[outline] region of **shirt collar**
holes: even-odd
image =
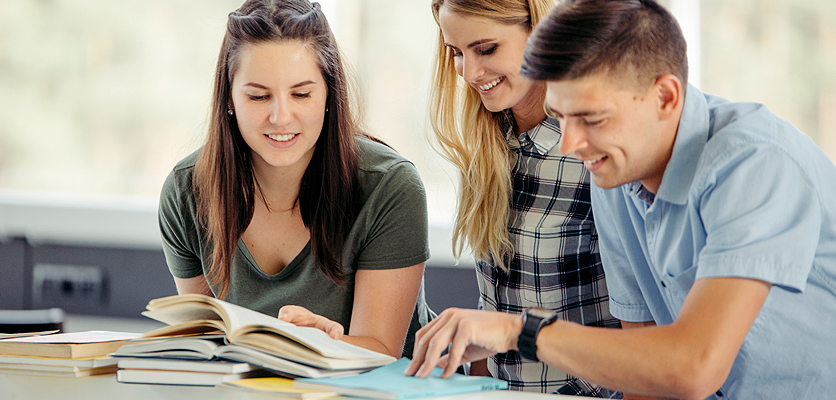
[[[704,94],[695,87],[689,84],[686,90],[685,101],[671,157],[666,167],[660,187],[655,198],[676,204],[683,205],[687,202],[689,190],[693,182],[698,162],[708,138],[709,130],[709,113]]]
[[[548,154],[555,145],[559,142],[561,135],[558,121],[547,117],[540,123],[528,131],[521,133],[517,139],[514,136],[515,123],[506,125],[506,140],[513,148],[517,141],[521,147],[526,147],[527,143],[532,143],[539,154],[543,155]],[[506,118],[513,122],[513,116],[509,110],[506,110]]]

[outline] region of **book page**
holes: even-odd
[[[142,335],[144,339],[159,337],[183,337],[203,335],[220,331],[222,332],[225,328],[223,321],[217,320],[195,320],[170,326],[166,326],[147,332]]]
[[[20,337],[37,336],[58,333],[58,330],[50,330],[48,331],[32,332],[10,333],[0,333],[0,339],[4,339]]]
[[[2,342],[37,343],[75,344],[90,343],[95,343],[126,340],[139,337],[140,333],[111,332],[109,331],[89,331],[85,332],[61,333],[39,336],[21,337],[17,338],[3,339]]]
[[[169,325],[175,325],[192,322],[198,320],[212,320],[223,321],[224,331],[227,331],[226,322],[216,309],[210,305],[198,302],[185,301],[181,303],[168,305],[162,308],[145,311],[141,315],[151,318]]]

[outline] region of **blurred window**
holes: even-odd
[[[199,147],[204,139],[214,68],[228,13],[240,5],[240,0],[207,0],[199,2],[180,0],[4,0],[0,18],[0,156],[0,189],[156,196],[166,175],[177,161]],[[807,133],[836,160],[836,7],[833,0],[663,0],[678,16],[691,46],[692,82],[705,91],[737,101],[760,101]],[[427,0],[322,0],[322,7],[359,82],[367,127],[416,164],[427,186],[431,211],[447,220],[454,207],[457,173],[429,147],[426,119],[426,101],[437,30]]]

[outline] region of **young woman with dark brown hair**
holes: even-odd
[[[414,331],[432,318],[421,291],[424,263],[428,257],[426,200],[423,186],[414,166],[391,149],[361,133],[350,106],[346,77],[334,37],[318,4],[302,0],[250,0],[230,15],[217,66],[210,126],[205,146],[176,165],[162,191],[159,215],[165,254],[179,293],[202,293],[269,314],[299,325],[314,326],[348,342],[397,357],[402,355],[405,338],[412,339]]]

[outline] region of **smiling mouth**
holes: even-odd
[[[493,88],[499,84],[503,81],[504,81],[505,77],[504,76],[496,79],[492,81],[482,85],[477,85],[477,88],[482,91],[487,91]]]
[[[297,133],[293,133],[289,134],[266,134],[270,139],[281,142],[286,142],[291,140],[299,134]]]
[[[588,170],[592,170],[599,166],[604,161],[609,157],[606,156],[602,156],[602,157],[595,159],[593,159],[583,160],[583,164],[586,169]]]

